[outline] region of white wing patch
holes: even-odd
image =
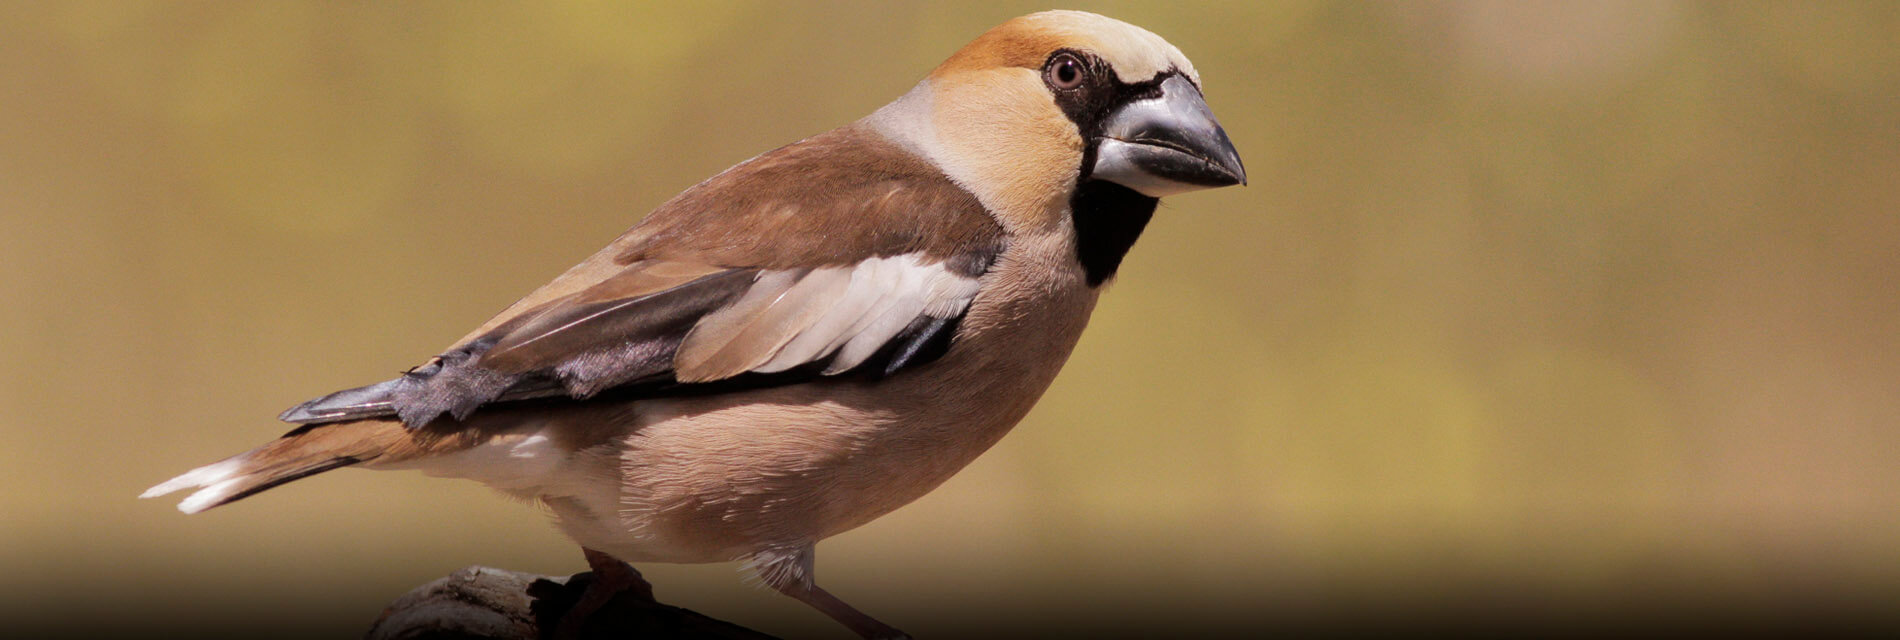
[[[774,373],[834,357],[823,373],[837,374],[862,364],[919,318],[948,319],[963,313],[979,289],[979,280],[949,271],[942,262],[925,263],[920,253],[864,260],[853,266],[816,269],[806,273],[780,271],[763,273],[749,292],[733,305],[711,315],[697,325],[682,345],[676,364],[682,380],[711,380],[745,372]]]

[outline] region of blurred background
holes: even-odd
[[[1587,621],[1638,611],[1801,616],[1877,611],[1900,598],[1900,39],[1900,2],[1638,2],[1073,2],[1153,30],[1188,53],[1249,169],[1252,186],[1171,198],[1133,252],[1062,377],[1016,433],[930,497],[819,547],[821,585],[918,637],[1169,627],[1179,633],[1421,616]],[[252,3],[116,1],[0,4],[0,517],[0,619],[9,630],[353,637],[404,591],[471,563],[564,575],[586,566],[537,511],[470,483],[399,473],[335,472],[192,518],[136,495],[147,486],[280,434],[276,412],[315,395],[384,378],[416,363],[614,237],[665,198],[738,160],[857,118],[902,93],[963,42],[1042,3]],[[743,583],[735,565],[647,567],[662,599],[790,638],[838,637],[842,630],[797,602]]]

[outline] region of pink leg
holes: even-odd
[[[812,606],[864,638],[877,640],[910,639],[908,635],[852,607],[815,584],[812,567],[813,551],[810,545],[793,551],[760,556],[754,560],[760,576],[777,591]]]
[[[880,640],[901,639],[909,640],[910,636],[857,610],[818,586],[814,584],[805,586],[774,587],[782,593],[814,607],[849,628],[863,638]]]

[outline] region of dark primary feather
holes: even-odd
[[[374,418],[394,414],[392,399],[396,388],[405,378],[398,378],[371,385],[339,391],[301,403],[281,413],[279,419],[286,422],[304,424],[316,424]]]
[[[491,333],[496,342],[482,353],[482,367],[508,375],[541,371],[553,373],[568,386],[569,393],[581,398],[608,387],[669,371],[679,341],[704,315],[728,305],[750,288],[759,272],[752,269],[729,269],[695,279],[682,285],[647,294],[587,302],[593,289],[580,293],[571,301],[552,303],[542,312],[521,315],[522,322],[508,322]]]
[[[462,420],[484,405],[534,400],[584,400],[606,391],[615,398],[695,394],[801,383],[824,377],[829,356],[779,373],[745,373],[710,382],[681,383],[674,377],[673,356],[697,319],[730,302],[737,294],[733,288],[735,270],[635,300],[588,305],[538,317],[576,318],[571,337],[555,332],[527,331],[506,325],[395,379],[320,397],[288,410],[279,418],[292,423],[319,424],[395,416],[414,429],[446,414]],[[869,359],[835,376],[882,378],[933,361],[947,352],[962,314],[947,318],[920,316]],[[536,330],[550,323],[536,320],[524,324]],[[587,331],[590,322],[613,332]],[[722,294],[691,290],[726,288]],[[527,344],[549,348],[529,351]]]
[[[814,268],[849,267],[871,258],[915,254],[963,277],[975,278],[987,270],[1004,245],[1003,232],[975,198],[933,167],[873,133],[847,127],[762,155],[685,192],[657,209],[648,219],[603,251],[619,268],[563,295],[535,304],[396,379],[327,395],[296,406],[279,417],[292,423],[319,424],[395,416],[414,429],[445,414],[460,419],[494,403],[581,401],[602,395],[620,398],[715,392],[798,383],[822,377],[830,356],[778,373],[743,372],[719,379],[682,383],[675,376],[675,356],[690,333],[712,314],[735,304],[768,270],[806,275]],[[920,315],[867,360],[837,375],[882,377],[932,361],[948,351],[961,316],[943,318]]]
[[[877,364],[881,359],[883,364],[875,366],[880,376],[889,376],[908,366],[935,360],[947,351],[952,336],[963,315],[946,318],[919,317],[902,333],[885,347],[888,354],[881,358],[875,357],[860,367]]]
[[[398,415],[409,426],[421,426],[446,413],[461,420],[485,404],[561,396],[584,399],[613,386],[670,377],[674,350],[699,318],[725,305],[747,289],[756,270],[724,270],[669,289],[624,299],[579,303],[587,291],[541,306],[395,379],[318,398],[286,412],[280,419],[307,424]]]

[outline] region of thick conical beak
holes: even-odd
[[[1245,171],[1235,148],[1208,108],[1198,88],[1178,74],[1161,83],[1161,96],[1130,102],[1110,114],[1105,122],[1090,177],[1121,184],[1153,198],[1184,192],[1246,183]]]

